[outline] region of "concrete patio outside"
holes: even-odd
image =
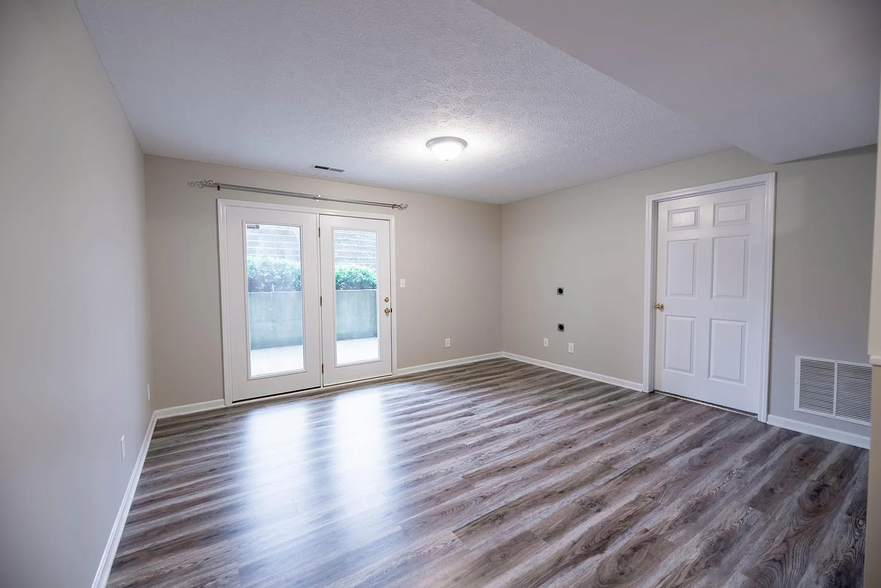
[[[294,345],[293,346],[277,347],[251,350],[251,376],[257,376],[294,371],[303,369],[303,345]],[[366,338],[337,341],[337,365],[349,364],[379,358],[378,337]]]

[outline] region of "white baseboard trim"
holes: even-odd
[[[493,359],[497,359],[503,357],[503,352],[496,352],[479,355],[432,363],[397,369],[397,375],[408,375],[422,372],[468,364]]]
[[[156,411],[154,412],[149,423],[134,467],[114,523],[106,546],[92,585],[93,588],[105,588],[121,538],[123,530],[135,493],[144,464],[157,419]]]
[[[183,415],[217,409],[226,407],[223,399],[216,399],[214,400],[167,408],[157,410],[154,414],[156,419],[160,419],[175,416]]]
[[[870,437],[862,435],[844,432],[834,429],[822,426],[768,414],[767,424],[843,443],[867,449],[869,449],[870,441]]]
[[[532,358],[503,351],[502,356],[509,359],[574,375],[633,390],[643,392],[643,387],[642,383],[624,380],[619,378],[604,375]]]
[[[148,451],[157,420],[168,417],[205,411],[225,407],[222,399],[157,410],[153,413],[149,423],[133,470],[104,552],[92,584],[92,588],[102,588],[106,586],[127,517],[133,501],[135,493]]]

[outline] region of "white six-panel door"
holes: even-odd
[[[763,373],[765,296],[767,276],[765,213],[765,184],[660,202],[657,209],[656,282],[654,389],[752,413],[759,413]]]

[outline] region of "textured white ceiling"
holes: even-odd
[[[767,161],[778,163],[877,143],[879,83],[881,76],[881,0],[589,0],[474,0],[508,20],[707,129],[714,134]]]
[[[499,203],[508,202],[725,148],[730,144],[467,0],[314,0],[310,1],[138,0],[78,0],[78,6],[144,151],[155,154]],[[470,146],[456,161],[439,162],[423,145],[428,139],[442,134],[464,137]],[[344,175],[313,170],[315,163],[346,169]]]

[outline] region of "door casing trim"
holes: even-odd
[[[764,174],[646,196],[644,303],[643,368],[643,391],[648,393],[654,390],[655,325],[653,309],[656,302],[657,264],[657,206],[662,202],[764,185],[765,241],[764,257],[765,265],[765,289],[763,293],[762,358],[758,420],[766,423],[768,418],[771,323],[774,253],[776,184],[776,171]]]
[[[255,201],[245,201],[217,198],[218,245],[218,261],[220,273],[221,323],[224,405],[230,407],[233,403],[232,376],[231,337],[229,326],[230,322],[229,278],[227,269],[228,251],[228,236],[226,226],[227,210],[232,207],[282,211],[381,220],[389,221],[390,276],[391,282],[390,302],[395,309],[397,291],[395,237],[395,215],[359,212],[303,206],[295,206]],[[397,349],[397,313],[392,312],[391,316],[392,358],[392,375],[398,374]],[[321,390],[323,386],[311,390]]]

